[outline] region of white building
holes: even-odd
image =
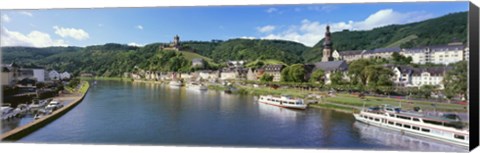
[[[436,86],[440,89],[444,88],[443,82],[443,78],[445,75],[447,71],[451,69],[451,67],[441,67],[419,68],[415,68],[408,66],[397,66],[393,68],[394,75],[395,74],[393,79],[395,84],[395,85],[399,86],[408,87],[420,87],[424,85],[429,85]]]
[[[447,45],[442,45],[422,47],[409,49],[404,49],[403,54],[403,55],[408,57],[412,57],[412,63],[423,64],[427,63],[442,64],[446,65],[464,60],[468,60],[468,48],[466,48],[463,44],[459,43],[451,43]]]
[[[64,72],[60,74],[60,79],[65,80],[67,80],[71,78],[71,74],[67,72]]]
[[[52,80],[59,80],[60,78],[60,74],[55,70],[51,70],[53,71],[50,71],[48,75],[51,81]]]
[[[33,70],[33,77],[36,78],[37,81],[39,82],[43,82],[47,80],[48,80],[48,76],[46,71],[44,70],[46,69],[42,69],[36,68],[31,70]]]

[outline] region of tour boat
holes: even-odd
[[[174,80],[170,81],[169,85],[172,87],[178,87],[182,86],[182,82],[177,80]]]
[[[54,111],[62,107],[63,107],[63,103],[62,105],[59,101],[55,100],[52,100],[45,108],[46,110],[50,110]]]
[[[207,86],[204,85],[199,83],[192,83],[188,84],[188,89],[197,90],[202,90],[200,91],[208,90]]]
[[[267,104],[281,107],[297,109],[301,109],[303,110],[307,108],[307,104],[305,103],[303,99],[296,98],[292,98],[288,96],[283,96],[279,97],[271,96],[272,95],[265,96],[261,95],[263,96],[260,96],[259,101],[258,99],[259,102]]]
[[[448,114],[441,116],[431,116],[415,112],[409,112],[403,111],[398,107],[393,107],[386,105],[383,108],[377,107],[362,110],[358,113],[353,114],[356,120],[372,125],[380,127],[399,131],[403,133],[424,137],[446,142],[462,146],[469,146],[469,130],[463,126],[463,124],[457,116],[453,114]]]

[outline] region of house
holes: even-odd
[[[2,73],[1,77],[2,81],[2,85],[4,85],[11,86],[15,84],[15,79],[13,74],[13,70],[11,70],[8,68],[4,66],[2,66]]]
[[[380,48],[372,50],[363,51],[363,57],[361,58],[391,58],[391,57],[394,52],[401,53],[402,49],[399,47],[393,47],[389,48]]]
[[[203,58],[196,58],[192,59],[192,67],[197,68],[204,68],[205,66],[204,62],[205,64],[205,62]]]
[[[468,60],[468,48],[466,47],[461,43],[450,43],[446,45],[440,45],[421,47],[406,49],[404,50],[403,55],[408,57],[412,57],[412,63],[423,64],[427,63],[442,64],[446,65],[460,61],[464,60]]]
[[[50,71],[48,75],[49,75],[50,80],[59,80],[60,78],[60,74],[55,70],[51,70],[53,71]]]
[[[348,71],[348,66],[346,62],[347,61],[341,60],[339,61],[335,61],[319,62],[311,64],[307,64],[305,67],[307,72],[306,76],[306,80],[308,80],[313,72],[314,72],[319,69],[323,70],[325,74],[325,84],[329,84],[331,83],[330,78],[330,74],[331,76],[332,72],[336,72],[339,71],[344,73],[344,79],[348,80],[348,78],[346,74],[347,69]]]
[[[256,81],[262,77],[265,71],[263,68],[259,68],[255,69],[254,68],[250,68],[247,73],[247,80],[254,81]]]
[[[198,78],[202,79],[203,80],[212,80],[210,81],[216,80],[220,78],[220,74],[219,71],[205,70],[201,71],[199,71]]]
[[[61,73],[60,75],[60,79],[63,80],[69,80],[71,78],[71,74],[65,71],[66,72]]]
[[[271,81],[275,82],[279,82],[281,79],[281,72],[285,67],[285,65],[281,64],[277,64],[275,65],[267,65],[263,67],[264,73],[269,75],[273,76],[273,80]]]
[[[47,71],[45,69],[41,68],[35,68],[31,69],[33,70],[33,77],[39,82],[44,82],[49,79],[48,76]]]
[[[220,79],[223,80],[232,80],[243,79],[247,79],[247,77],[248,69],[239,67],[235,67],[237,68],[223,68],[220,74]]]
[[[227,62],[227,66],[231,68],[234,67],[243,67],[245,63],[245,61],[241,60],[237,61],[229,61]]]
[[[366,50],[361,50],[343,51],[339,52],[335,50],[333,54],[333,57],[337,60],[345,60],[346,62],[350,62],[356,60],[361,59],[363,58],[363,54],[366,54],[364,53],[368,51]]]
[[[402,66],[393,66],[393,71],[394,75],[393,80],[394,84],[399,87],[411,86],[412,79],[412,75],[415,70],[415,68],[408,66],[400,65]]]
[[[33,69],[23,68],[21,68],[17,71],[19,72],[17,78],[19,81],[22,80],[26,79],[30,79],[34,80],[35,79],[34,77],[34,73]]]
[[[17,78],[19,72],[18,71],[18,66],[13,62],[10,64],[2,64],[2,74],[1,78],[2,82],[2,85],[7,85],[11,86],[15,84],[18,79]]]
[[[415,87],[420,87],[424,85],[429,85],[436,86],[440,89],[444,89],[443,81],[443,77],[444,77],[447,71],[451,69],[451,67],[433,67],[429,68],[423,68],[415,69],[412,74],[412,78],[411,85],[408,86]]]

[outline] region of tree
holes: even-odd
[[[406,57],[397,52],[394,52],[392,55],[393,64],[406,65],[411,63],[412,59],[411,57]]]
[[[431,93],[434,91],[435,87],[436,86],[428,85],[424,85],[420,87],[420,89],[419,94],[424,98],[429,99],[431,97]]]
[[[339,71],[332,71],[330,75],[331,85],[335,86],[342,85],[344,84],[343,75],[343,73]]]
[[[320,84],[324,84],[324,76],[325,74],[323,70],[321,69],[317,69],[319,70],[316,70],[311,74],[310,79],[309,81],[314,83],[319,82]]]
[[[304,82],[305,78],[305,74],[306,72],[303,64],[295,64],[291,66],[290,65],[289,75],[292,82]]]
[[[265,74],[264,73],[260,79],[261,82],[272,82],[274,77],[273,75]]]
[[[449,100],[456,96],[463,96],[463,98],[467,99],[468,81],[468,71],[467,67],[468,65],[467,61],[461,61],[454,64],[453,65],[453,69],[449,71],[448,71],[443,80],[443,83],[445,88],[444,90],[445,94]]]
[[[281,82],[290,82],[291,80],[289,73],[290,69],[290,67],[288,67],[284,68],[281,72]]]
[[[360,60],[355,60],[351,62],[348,69],[348,73],[351,79],[353,85],[354,84],[359,84],[366,85],[367,79],[367,77],[364,70],[369,65],[371,65],[371,63],[369,60],[365,59],[358,59]]]

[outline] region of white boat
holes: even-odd
[[[35,109],[33,110],[38,109],[45,107],[51,100],[52,99],[45,99],[43,100],[34,100],[28,107],[31,109]]]
[[[7,120],[15,117],[16,114],[14,113],[14,109],[8,105],[2,105],[0,109],[1,113],[2,113],[1,116],[1,120]]]
[[[288,96],[283,96],[279,97],[271,96],[272,95],[265,96],[261,95],[258,101],[262,103],[268,104],[281,107],[297,109],[303,109],[303,110],[307,108],[307,104],[305,103],[303,99],[296,98],[292,98]]]
[[[469,146],[469,132],[467,128],[464,128],[458,117],[454,115],[434,116],[429,116],[414,112],[401,111],[399,107],[393,107],[386,105],[382,108],[376,107],[365,110],[366,109],[361,110],[360,113],[354,113],[355,119],[361,122],[380,127],[399,131],[403,133],[429,138],[454,144],[462,146]]]
[[[179,87],[183,85],[181,81],[177,80],[174,80],[170,81],[169,85],[172,87]]]
[[[207,86],[204,85],[200,83],[191,83],[187,85],[188,89],[196,90],[200,90],[203,91],[208,90]]]
[[[63,103],[62,105],[59,101],[55,100],[52,100],[45,108],[45,110],[49,110],[54,111],[62,107],[63,107]]]

